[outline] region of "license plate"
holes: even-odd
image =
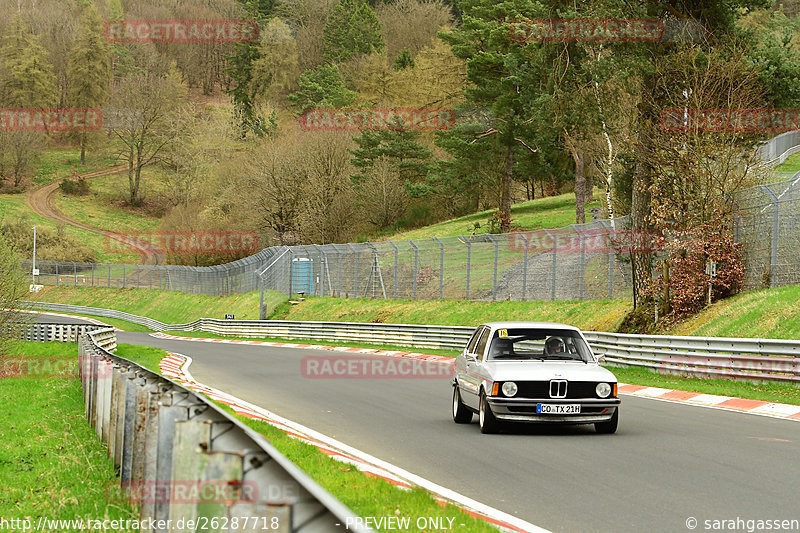
[[[580,414],[581,410],[581,404],[567,404],[563,405],[551,404],[537,404],[537,414]]]

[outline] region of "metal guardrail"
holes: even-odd
[[[140,520],[151,519],[165,526],[152,531],[184,531],[189,520],[197,524],[205,520],[208,530],[234,530],[263,530],[298,533],[339,532],[353,513],[272,446],[265,438],[225,412],[205,397],[130,361],[116,356],[101,347],[115,334],[112,327],[91,332],[81,337],[79,344],[81,376],[87,417],[108,450],[120,475],[122,494],[140,504]],[[373,530],[351,524],[349,529],[366,533]]]
[[[642,335],[596,332],[584,332],[593,350],[606,355],[607,362],[612,365],[644,367],[667,373],[682,374],[698,377],[718,377],[759,381],[763,380],[800,383],[800,341],[788,340]],[[204,331],[220,335],[262,338],[310,339],[388,344],[421,348],[462,348],[475,328],[462,326],[284,321],[235,321],[204,318],[188,324],[171,325],[119,311],[40,302],[34,304],[40,309],[122,318],[149,327],[157,325],[156,331]],[[25,302],[29,307],[35,303]]]
[[[617,365],[645,367],[672,374],[685,374],[695,377],[711,377],[764,381],[777,381],[794,383],[800,385],[800,341],[784,340],[735,338],[641,335],[595,332],[584,332],[594,352],[604,354],[607,362]]]
[[[56,342],[77,343],[80,336],[101,328],[102,330],[103,326],[91,324],[51,324],[47,323],[27,324],[10,324],[5,328],[7,332],[11,337],[26,341],[41,342]],[[110,337],[102,338],[102,347],[112,350],[116,347],[115,340],[115,336],[111,335]]]

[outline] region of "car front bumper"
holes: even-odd
[[[601,422],[610,420],[621,403],[620,399],[616,398],[600,399],[557,399],[501,398],[489,397],[488,402],[491,409],[496,418],[508,421],[546,423],[579,424]],[[573,414],[544,414],[538,413],[538,404],[561,405],[573,405],[577,404],[581,406],[581,412]]]

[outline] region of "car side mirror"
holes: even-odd
[[[598,364],[601,364],[606,363],[606,359],[605,354],[599,353],[595,353],[595,357]]]
[[[469,353],[465,353],[465,356],[468,361],[477,362],[477,357],[475,354]]]

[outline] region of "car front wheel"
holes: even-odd
[[[464,424],[471,423],[474,414],[462,403],[458,386],[457,384],[453,388],[452,416],[455,423]]]
[[[615,433],[618,427],[619,413],[619,408],[616,408],[614,413],[611,419],[607,421],[603,422],[594,423],[596,432],[600,434],[611,434]]]
[[[482,392],[480,397],[479,414],[479,422],[481,433],[486,434],[496,433],[499,429],[500,424],[499,422],[492,412],[487,400],[485,393]]]

